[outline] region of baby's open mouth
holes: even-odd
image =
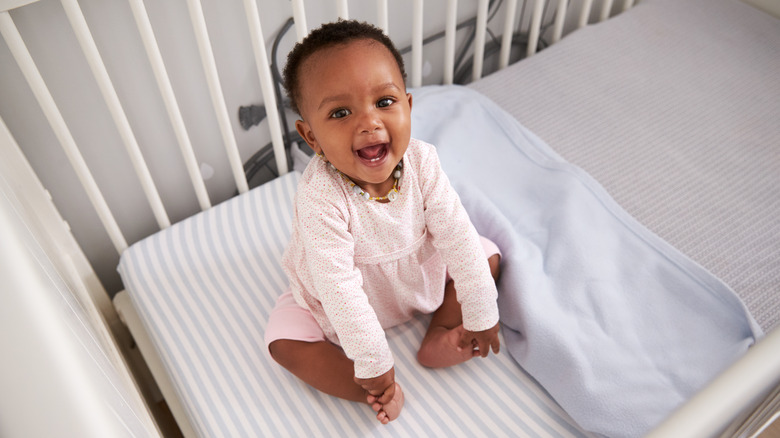
[[[387,153],[387,144],[383,143],[362,148],[357,151],[357,155],[362,159],[367,161],[372,162],[378,161],[385,157]]]

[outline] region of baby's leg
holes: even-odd
[[[454,282],[450,280],[445,287],[445,295],[442,305],[435,311],[417,356],[418,360],[423,366],[435,368],[452,366],[466,361],[479,354],[469,346],[458,351],[458,343],[463,332],[461,307],[457,300]],[[493,278],[497,280],[499,273],[499,262],[501,257],[497,254],[493,254],[488,260]]]
[[[353,380],[354,374],[354,364],[343,352],[339,347],[327,341],[311,342],[283,339],[279,339],[269,344],[269,350],[273,358],[282,366],[309,385],[323,392],[344,399],[364,403],[368,403],[367,399],[368,393]]]
[[[303,381],[321,392],[347,400],[369,404],[377,414],[377,419],[384,424],[397,418],[400,414],[404,398],[400,386],[396,383],[394,398],[390,402],[383,404],[376,402],[376,397],[372,396],[354,381],[354,363],[344,354],[343,350],[328,341],[310,342],[282,339],[269,343],[269,350],[272,356],[278,363]]]

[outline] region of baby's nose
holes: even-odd
[[[382,124],[381,120],[378,116],[374,111],[371,111],[366,113],[361,119],[359,127],[361,132],[370,134],[382,128]]]

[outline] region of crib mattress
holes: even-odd
[[[388,340],[396,359],[396,379],[406,388],[403,420],[381,426],[368,406],[336,399],[313,390],[276,364],[269,355],[262,339],[267,319],[277,297],[288,285],[280,261],[291,231],[292,202],[299,174],[290,173],[138,242],[123,254],[119,269],[134,304],[154,343],[199,436],[508,436],[575,437],[585,435],[538,384],[505,353],[442,370],[425,369],[416,362],[416,353],[430,317],[422,316],[388,331]]]
[[[470,85],[499,104],[565,158],[593,175],[621,205],[644,225],[722,279],[738,293],[765,332],[780,325],[780,101],[780,21],[736,0],[647,0],[615,19],[583,28],[543,52]]]

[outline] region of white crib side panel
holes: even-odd
[[[121,325],[104,289],[42,186],[5,125],[0,118],[0,214],[3,218],[0,228],[5,239],[0,252],[2,256],[2,309],[0,344],[6,366],[0,379],[11,379],[1,385],[5,389],[0,396],[4,421],[0,421],[0,435],[6,436],[10,427],[33,431],[40,427],[53,427],[48,434],[26,433],[17,436],[68,435],[98,436],[98,431],[124,432],[116,422],[129,416],[135,419],[124,425],[128,431],[142,427],[145,435],[156,436],[157,432],[137,385],[119,351],[113,329]],[[71,417],[67,426],[56,420],[39,421],[43,412]],[[95,435],[80,435],[76,429],[94,431]],[[122,406],[114,404],[117,396],[124,401]],[[80,400],[68,399],[74,394],[81,394]],[[107,408],[114,410],[95,420]],[[107,390],[106,382],[110,382],[112,390]]]

